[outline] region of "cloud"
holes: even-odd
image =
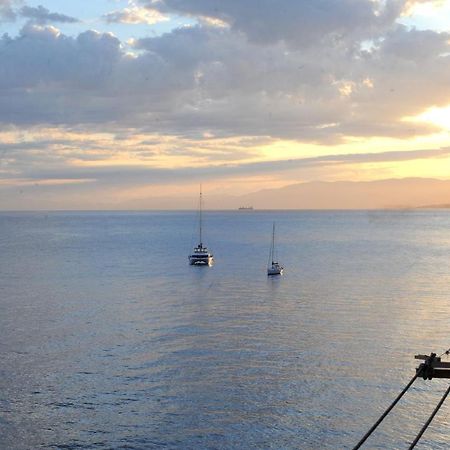
[[[392,152],[334,155],[333,145],[359,142],[376,137],[403,139],[426,136],[441,131],[438,124],[407,120],[430,108],[450,105],[450,33],[418,30],[399,25],[398,18],[420,0],[251,0],[243,1],[169,0],[129,2],[129,8],[104,15],[106,22],[153,24],[167,17],[187,17],[192,25],[175,28],[171,20],[164,34],[139,37],[124,42],[112,34],[88,30],[75,35],[66,35],[54,26],[58,23],[72,23],[77,19],[37,7],[24,6],[17,1],[0,0],[0,20],[29,19],[16,36],[2,35],[0,45],[0,177],[19,180],[98,180],[82,184],[86,190],[100,184],[104,186],[164,183],[203,178],[252,177],[285,179],[300,173],[308,176],[350,173],[353,165],[363,172],[369,164],[398,166],[411,160],[447,158],[448,150]],[[284,147],[292,154],[307,148],[310,156],[315,148],[332,155],[285,160]],[[279,148],[281,161],[256,162],[261,158]],[[24,131],[9,136],[10,128]]]
[[[108,133],[86,134],[82,129],[72,130],[57,128],[50,129],[38,127],[24,131],[17,130],[0,133],[0,178],[8,179],[15,184],[17,179],[26,180],[42,180],[41,171],[54,174],[50,179],[61,178],[56,174],[71,171],[79,173],[93,171],[105,171],[110,170],[119,177],[100,177],[100,181],[109,184],[118,183],[124,185],[135,182],[125,175],[137,170],[136,180],[140,180],[139,175],[139,166],[148,171],[150,166],[162,167],[186,165],[187,167],[204,166],[212,164],[234,163],[256,157],[255,146],[261,143],[261,139],[233,139],[219,142],[215,139],[209,139],[200,144],[195,141],[191,142],[174,137],[140,135],[135,132],[124,139],[116,139],[117,135]],[[176,169],[171,172],[176,174]]]
[[[36,7],[26,6],[22,7],[19,12],[22,17],[30,19],[34,22],[38,24],[43,25],[49,23],[76,23],[80,21],[76,18],[58,13],[52,13],[46,8],[41,5]]]
[[[305,0],[296,1],[280,0],[275,3],[269,0],[262,1],[252,0],[242,2],[238,0],[223,2],[200,0],[164,0],[153,5],[164,12],[175,12],[181,14],[220,20],[228,24],[233,30],[245,33],[251,41],[263,44],[276,42],[283,40],[296,45],[308,45],[331,36],[352,32],[361,27],[369,28],[377,18],[375,14],[374,3],[366,0],[360,0],[356,1],[348,0],[312,2]]]
[[[133,6],[129,8],[125,8],[121,10],[116,10],[108,13],[103,16],[104,20],[108,23],[139,24],[146,24],[150,25],[169,20],[167,16],[155,9],[149,8],[144,8],[133,5]]]
[[[403,1],[404,5],[402,9],[402,14],[407,15],[413,12],[416,7],[420,7],[424,5],[430,7],[439,8],[443,6],[446,2],[448,0],[405,0],[407,1]]]
[[[23,0],[0,0],[0,22],[10,22],[15,21],[17,17],[21,17],[32,20],[34,23],[42,25],[50,23],[76,23],[80,21],[73,17],[58,13],[53,13],[41,5],[34,7],[25,5],[18,9],[24,3]]]
[[[0,104],[0,123],[26,125],[52,124],[71,127],[81,125],[94,131],[133,128],[143,132],[178,136],[203,141],[208,134],[217,137],[250,136],[331,144],[345,142],[348,136],[379,136],[403,138],[432,133],[438,129],[430,124],[408,123],[402,118],[416,115],[433,105],[440,106],[450,102],[450,57],[449,34],[415,30],[393,24],[380,38],[373,40],[369,50],[362,48],[357,38],[354,42],[312,40],[307,46],[297,48],[279,38],[267,42],[255,39],[251,40],[234,26],[229,28],[201,25],[176,29],[163,35],[133,40],[134,54],[129,53],[113,34],[87,31],[75,37],[66,36],[53,27],[28,24],[15,39],[5,35],[0,41],[0,89],[3,100]],[[355,8],[354,15],[363,14],[350,0],[341,3],[328,0],[333,8]],[[232,1],[223,5],[227,16],[245,7]],[[199,9],[207,15],[206,3],[187,1],[184,5]],[[306,8],[304,1],[295,6],[285,1],[284,6],[294,13],[298,7]],[[375,1],[362,2],[377,18]],[[263,19],[268,11],[270,2],[263,2],[261,13]],[[175,2],[152,3],[167,8]],[[383,10],[394,7],[394,2],[386,2]],[[351,32],[352,27],[343,19],[343,27]]]
[[[0,88],[7,98],[0,108],[0,121],[15,124],[90,121],[96,121],[95,116],[96,108],[99,113],[106,109],[96,95],[89,99],[89,95],[98,90],[98,95],[101,96],[101,87],[111,74],[118,59],[121,55],[120,42],[110,34],[102,34],[92,31],[83,32],[75,39],[63,35],[55,28],[27,24],[17,38],[3,37],[0,41],[0,58],[3,63],[0,69]],[[78,117],[73,117],[77,111]],[[97,120],[102,118],[101,113]]]
[[[37,129],[34,136],[29,132],[5,135],[8,141],[0,145],[0,189],[4,193],[1,208],[74,208],[99,207],[103,204],[114,205],[120,197],[124,202],[123,207],[131,207],[130,200],[147,197],[156,190],[161,195],[168,195],[163,186],[187,186],[201,179],[208,183],[230,186],[230,180],[245,180],[245,192],[255,185],[256,189],[271,186],[270,180],[283,180],[284,184],[301,179],[315,179],[314,174],[347,173],[351,171],[363,171],[367,165],[374,166],[411,161],[449,161],[450,148],[403,151],[387,151],[380,153],[359,153],[337,154],[283,160],[240,162],[234,157],[220,162],[212,155],[213,147],[207,149],[207,156],[212,158],[209,164],[195,165],[189,162],[173,168],[157,166],[151,157],[159,154],[161,145],[151,138],[148,142],[118,142],[113,146],[114,136],[102,135],[83,139],[82,131],[75,133],[57,129],[51,130]],[[147,146],[152,148],[149,153],[150,159],[145,161],[146,156],[130,165],[131,148],[144,150]],[[184,150],[191,157],[193,152],[180,144],[178,148],[182,157]],[[174,141],[167,145],[175,158],[177,149]],[[19,143],[20,135],[28,140]],[[129,158],[117,164],[122,156]],[[163,203],[158,207],[168,207],[169,203]],[[93,197],[98,199],[92,204]],[[236,149],[240,147],[237,141]]]
[[[189,166],[171,169],[165,168],[158,168],[140,165],[130,165],[124,164],[120,166],[104,164],[96,166],[68,166],[63,159],[47,161],[46,167],[42,164],[34,166],[29,164],[21,166],[19,170],[3,178],[20,178],[26,180],[43,180],[62,179],[66,180],[89,179],[101,184],[120,185],[135,185],[192,181],[200,179],[209,180],[239,176],[250,177],[265,174],[277,174],[305,169],[332,167],[345,165],[374,164],[443,158],[450,158],[450,147],[439,149],[430,149],[407,151],[389,151],[378,153],[358,153],[290,159],[286,160],[236,163],[225,163],[200,167]]]
[[[0,23],[3,22],[10,22],[15,20],[16,16],[15,7],[21,3],[22,3],[21,0],[0,0]]]
[[[325,43],[371,39],[379,36],[392,26],[402,13],[416,3],[431,3],[423,0],[326,0],[315,1],[307,0],[245,0],[229,0],[225,2],[216,0],[163,0],[157,1],[141,0],[141,4],[152,9],[157,9],[163,13],[172,13],[204,19],[217,20],[228,24],[234,31],[244,33],[251,41],[262,45],[283,41],[294,47],[315,46],[318,42]]]

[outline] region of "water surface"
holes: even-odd
[[[450,213],[446,211],[284,212],[206,212],[204,239],[217,258],[213,268],[189,267],[187,257],[196,241],[196,214],[188,212],[52,213],[0,213],[0,448],[17,449],[54,448],[87,449],[128,448],[237,449],[350,449],[415,373],[414,353],[442,352],[450,346]],[[445,390],[449,380],[419,381],[367,443],[365,448],[384,449],[407,448]],[[449,401],[442,408],[420,443],[420,449],[449,449]],[[277,222],[277,248],[286,275],[269,279],[265,273],[273,221]]]

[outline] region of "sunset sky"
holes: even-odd
[[[0,0],[0,209],[62,209],[146,207],[148,198],[194,196],[201,181],[210,195],[246,193],[308,181],[361,181],[410,177],[450,179],[450,0],[94,0]]]

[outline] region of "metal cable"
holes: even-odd
[[[356,445],[352,450],[358,450],[361,446],[379,425],[403,396],[422,372],[423,368],[421,367],[407,385],[401,392],[397,397],[385,411],[375,423],[363,437]]]
[[[432,421],[434,417],[444,402],[450,391],[450,386],[449,386],[438,404],[416,437],[411,445],[410,444],[409,450],[413,449],[420,439]]]

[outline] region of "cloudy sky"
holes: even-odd
[[[213,195],[244,193],[306,181],[358,181],[407,177],[450,178],[450,0],[66,0],[0,0],[0,209],[61,208],[125,208],[130,204],[144,208],[151,197],[194,195],[200,182]]]

